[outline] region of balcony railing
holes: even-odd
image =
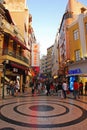
[[[22,35],[18,30],[18,28],[14,25],[9,24],[5,19],[1,19],[1,23],[2,27],[1,25],[2,30],[7,32],[13,36],[13,37],[16,36],[19,40],[20,42],[24,43],[24,39]]]
[[[0,49],[0,56],[3,55],[8,55],[17,59],[23,61],[28,64],[29,64],[29,60],[25,57],[21,55],[19,55],[14,52],[10,50],[6,49],[2,50],[4,49]],[[3,52],[3,53],[2,54],[2,52]]]

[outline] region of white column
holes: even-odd
[[[79,25],[79,29],[80,37],[81,44],[82,52],[83,57],[86,56],[86,52],[87,54],[86,49],[86,41],[85,36],[84,23],[83,19],[84,15],[85,14],[80,14],[79,17],[78,21]]]

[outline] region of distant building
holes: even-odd
[[[53,50],[52,55],[52,76],[53,78],[57,78],[58,76],[58,42],[59,36],[59,32],[57,32],[55,39]]]
[[[52,63],[53,65],[52,58],[54,45],[53,45],[48,48],[47,49],[47,74],[50,79],[52,76]]]
[[[40,60],[40,73],[41,77],[46,78],[52,78],[52,72],[53,58],[52,60],[53,56],[53,50],[54,46],[53,45],[48,48],[47,49],[47,55],[43,55]]]
[[[41,57],[40,62],[40,73],[44,73],[42,74],[46,73],[47,69],[47,56],[45,55]]]

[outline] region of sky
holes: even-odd
[[[57,31],[59,27],[60,23],[62,19],[62,17],[65,11],[67,3],[68,3],[68,0],[27,0],[27,7],[28,5],[29,12],[32,16],[32,26],[34,30],[35,36],[38,44],[39,42],[40,46],[40,56],[48,54],[47,53],[47,48],[48,48],[52,45],[54,44]],[[87,0],[78,0],[78,1],[87,6]]]

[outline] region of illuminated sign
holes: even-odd
[[[78,74],[82,73],[81,69],[79,68],[71,70],[70,69],[68,73],[71,74]]]
[[[39,66],[39,45],[37,44],[32,44],[32,66]]]

